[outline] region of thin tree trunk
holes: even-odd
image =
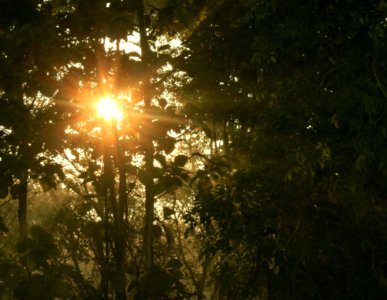
[[[227,156],[229,153],[229,138],[227,122],[226,120],[223,124],[223,144],[224,154]]]
[[[104,213],[104,231],[105,249],[104,260],[101,273],[101,281],[100,285],[101,295],[101,299],[109,299],[109,262],[110,250],[109,243],[110,245],[109,228],[109,205],[113,206],[111,202],[112,198],[111,178],[113,178],[111,157],[110,156],[110,152],[107,144],[104,145],[105,149],[103,155],[103,180],[102,184],[104,188]],[[115,196],[114,193],[114,180],[113,183],[113,196]]]
[[[214,150],[214,153],[217,157],[219,154],[218,147],[218,143],[217,138],[218,140],[217,133],[217,128],[215,120],[213,120],[212,123],[212,138]]]
[[[18,213],[19,233],[19,238],[20,240],[24,240],[27,236],[27,200],[28,182],[27,175],[23,174],[19,180],[20,180],[18,192],[18,199],[19,203],[18,208]]]
[[[109,295],[109,281],[113,281],[115,296],[116,300],[126,300],[126,273],[125,275],[126,247],[123,221],[124,217],[124,210],[126,199],[126,185],[125,172],[122,174],[121,153],[119,149],[116,122],[110,124],[105,124],[104,128],[106,137],[104,141],[103,166],[103,179],[105,207],[104,221],[105,223],[105,258],[101,276],[101,293],[103,299],[108,299]],[[96,50],[98,84],[103,94],[106,93],[105,81],[107,72],[105,55],[104,43],[97,45]],[[110,253],[112,254],[116,265],[114,278],[109,278]],[[119,168],[119,180],[118,203],[117,202],[117,196],[115,184],[115,167]],[[109,226],[110,213],[112,216],[112,226]],[[111,238],[113,242],[110,250]],[[119,47],[116,52],[119,53]]]
[[[120,148],[118,141],[117,129],[118,128],[114,127],[115,149],[115,162],[118,169],[119,175],[118,200],[117,214],[115,220],[115,232],[115,257],[117,268],[117,277],[116,300],[126,300],[126,276],[125,272],[126,260],[126,235],[125,224],[127,201],[127,194],[126,175],[125,170],[123,164],[123,154]]]
[[[143,140],[145,151],[145,166],[146,178],[144,183],[145,187],[145,215],[144,220],[145,226],[144,241],[146,270],[151,271],[154,266],[153,241],[153,231],[152,233],[154,216],[154,197],[152,192],[153,184],[153,167],[154,153],[153,141],[148,137],[144,135]],[[148,74],[148,70],[150,50],[147,37],[143,0],[138,0],[138,8],[137,13],[139,25],[140,41],[142,56],[142,65],[144,70],[144,74]],[[144,80],[143,90],[144,108],[145,115],[149,112],[151,107],[151,97],[149,89],[149,84],[150,78],[147,76]],[[152,125],[150,118],[147,118],[145,128],[150,129]]]

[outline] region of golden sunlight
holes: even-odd
[[[98,115],[108,121],[114,120],[117,121],[122,121],[123,117],[123,113],[121,108],[119,106],[114,100],[109,97],[103,97],[97,104],[97,111]]]

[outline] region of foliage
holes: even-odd
[[[57,229],[62,230],[59,241],[70,245],[60,254],[63,261],[63,269],[68,285],[81,285],[84,280],[80,270],[90,257],[99,269],[101,282],[100,292],[105,298],[114,293],[119,298],[125,298],[126,256],[130,251],[125,232],[142,239],[139,223],[131,227],[127,222],[130,213],[127,200],[128,195],[145,173],[146,190],[152,190],[152,197],[180,184],[180,180],[160,168],[153,168],[153,154],[167,166],[164,156],[174,151],[174,139],[167,133],[172,130],[179,131],[181,123],[173,107],[159,100],[159,105],[151,105],[149,97],[144,99],[143,94],[147,92],[156,97],[161,98],[158,90],[144,92],[142,85],[157,75],[169,56],[165,52],[160,56],[153,52],[146,63],[137,60],[143,59],[139,53],[104,49],[106,40],[115,41],[119,44],[135,31],[145,31],[150,25],[156,28],[158,19],[149,9],[154,6],[159,10],[164,7],[158,3],[133,3],[118,1],[26,1],[23,8],[17,3],[7,1],[2,4],[1,42],[0,46],[2,67],[0,93],[3,110],[0,115],[1,147],[0,195],[3,199],[10,196],[18,200],[18,216],[20,231],[20,251],[27,253],[19,258],[22,265],[30,265],[39,272],[20,284],[31,288],[16,293],[14,297],[33,299],[41,297],[40,293],[48,290],[46,297],[67,297],[59,286],[62,282],[55,282],[51,264],[46,264],[48,253],[42,251],[51,245],[50,236],[31,228],[31,236],[27,237],[27,223],[28,191],[32,185],[27,183],[32,179],[39,181],[44,193],[56,188],[58,179],[64,180],[84,198],[79,211],[62,211]],[[131,111],[125,116],[138,118],[138,124],[129,124],[112,134],[107,125],[102,134],[108,133],[108,139],[91,133],[101,121],[90,116],[90,107],[85,104],[85,99],[111,93],[115,95],[123,93],[128,96],[128,82],[133,95],[138,94],[126,110]],[[54,154],[67,155],[66,146],[75,157],[72,162],[82,181],[81,185],[73,178],[66,178]],[[145,166],[133,166],[132,156],[151,156],[152,168],[148,161]],[[183,174],[184,157],[180,156],[171,167]],[[68,267],[69,260],[64,258],[69,253],[74,268]],[[149,43],[156,44],[157,35],[149,37]],[[114,182],[117,178],[120,188],[116,194]],[[146,183],[157,178],[157,187]],[[74,249],[77,242],[81,242],[81,252]],[[80,234],[80,227],[85,229],[86,236]],[[142,108],[141,99],[145,104],[145,116]],[[129,189],[126,184],[127,178],[131,180]],[[141,242],[132,247],[141,249]],[[158,146],[153,150],[152,139]],[[141,36],[147,45],[146,36]],[[144,17],[148,23],[142,23]]]
[[[198,1],[156,0],[137,1],[103,0],[1,1],[0,6],[0,197],[0,296],[19,299],[128,299],[205,299],[205,294],[215,299],[380,299],[386,298],[386,179],[387,108],[386,51],[387,8],[384,1],[336,0],[307,2],[296,0],[289,1],[247,0]],[[96,99],[107,96],[117,100],[124,111],[122,121],[107,121],[95,115]],[[19,236],[17,240],[13,218],[19,221]],[[210,273],[212,296],[206,286]],[[203,246],[201,256],[196,252]]]
[[[220,286],[220,294],[231,299],[244,299],[258,295],[272,299],[322,299],[383,298],[386,292],[383,271],[374,268],[384,265],[385,257],[373,255],[383,252],[387,243],[378,233],[385,225],[385,190],[384,149],[386,141],[383,131],[385,124],[385,77],[386,62],[382,55],[385,51],[386,9],[383,2],[337,1],[302,3],[298,1],[222,1],[217,8],[199,27],[188,42],[189,50],[181,67],[192,79],[185,87],[188,93],[186,109],[195,118],[207,125],[209,136],[215,140],[221,140],[224,146],[220,150],[229,157],[232,172],[222,176],[208,164],[208,169],[201,175],[195,207],[188,219],[192,225],[202,223],[208,228],[203,238],[207,245],[207,255],[214,254],[218,262],[216,273]]]

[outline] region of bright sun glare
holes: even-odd
[[[122,121],[123,117],[123,113],[119,106],[114,100],[109,97],[103,97],[97,104],[97,111],[98,115],[108,121],[114,120],[117,121]]]

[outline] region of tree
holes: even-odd
[[[386,77],[386,7],[383,1],[364,2],[353,0],[304,3],[300,1],[231,1],[89,0],[43,1],[1,1],[0,8],[0,143],[0,197],[5,199],[0,206],[0,291],[3,296],[25,299],[51,298],[114,299],[174,299],[205,298],[207,282],[212,281],[216,299],[314,299],[385,298],[386,208],[384,204],[386,172]],[[121,113],[105,118],[96,108],[101,97],[121,108]],[[13,241],[12,202],[11,197],[18,200],[19,242]],[[35,204],[27,223],[27,204]],[[203,252],[197,256],[198,241],[202,242]]]
[[[170,50],[166,47],[158,46],[163,29],[161,11],[166,7],[160,3],[144,3],[140,1],[133,3],[118,1],[73,1],[73,7],[62,26],[67,29],[76,42],[82,60],[67,66],[67,73],[63,80],[56,99],[77,105],[77,109],[71,116],[73,122],[68,124],[68,146],[77,159],[81,152],[84,166],[80,174],[85,183],[92,182],[83,192],[87,192],[88,200],[102,209],[97,212],[103,223],[102,259],[98,259],[101,269],[100,294],[107,299],[114,289],[116,299],[124,299],[126,292],[126,270],[129,247],[126,235],[130,229],[128,218],[134,205],[128,202],[128,196],[139,182],[143,185],[145,197],[144,238],[144,249],[146,273],[143,280],[149,280],[154,274],[159,280],[161,275],[166,281],[170,278],[156,266],[153,249],[155,224],[154,203],[156,195],[181,184],[181,177],[185,174],[179,168],[180,161],[173,170],[167,157],[175,148],[175,140],[171,134],[171,130],[179,132],[184,122],[176,109],[163,98],[164,87],[163,69],[170,59]],[[115,98],[124,110],[122,121],[106,122],[96,119],[88,104],[94,105],[101,96]],[[140,47],[132,51],[125,51],[122,47],[123,40],[138,33]],[[115,49],[108,49],[105,44],[109,41],[115,43]],[[111,273],[117,273],[112,281],[108,278]],[[168,290],[172,286],[166,283]],[[135,162],[141,158],[142,162]]]
[[[191,79],[187,89],[193,97],[186,106],[188,112],[204,124],[213,139],[222,141],[223,152],[229,159],[213,157],[198,183],[199,191],[192,221],[198,221],[206,225],[208,249],[219,259],[218,272],[221,287],[220,294],[233,299],[244,299],[258,295],[272,299],[295,298],[328,298],[337,299],[357,297],[384,297],[385,289],[380,271],[370,268],[373,253],[384,252],[386,245],[384,238],[373,239],[385,225],[382,220],[385,213],[383,202],[384,189],[379,181],[385,179],[383,146],[385,142],[383,131],[385,119],[385,79],[380,76],[387,65],[381,55],[385,50],[386,8],[382,2],[365,3],[358,1],[302,3],[298,1],[273,3],[268,1],[222,1],[200,25],[189,41],[189,58],[183,61],[182,68]],[[351,237],[369,222],[373,224],[355,242]],[[379,265],[383,265],[384,256],[378,256]],[[226,123],[226,130],[224,135],[218,134]],[[361,255],[363,263],[353,263]],[[366,280],[368,288],[358,283]]]
[[[0,116],[2,141],[1,148],[1,198],[5,197],[10,193],[12,197],[19,200],[18,214],[20,233],[20,239],[25,239],[27,232],[27,197],[28,183],[30,179],[38,179],[48,188],[55,188],[55,176],[63,177],[62,171],[52,158],[61,148],[58,137],[62,132],[62,114],[58,113],[57,106],[52,100],[55,93],[59,68],[65,64],[68,57],[66,40],[61,37],[64,33],[61,28],[57,26],[58,22],[57,14],[52,16],[49,3],[34,3],[27,1],[23,3],[7,1],[2,2],[1,46],[1,104],[3,108]],[[51,51],[59,51],[60,48],[62,55],[46,55]]]

